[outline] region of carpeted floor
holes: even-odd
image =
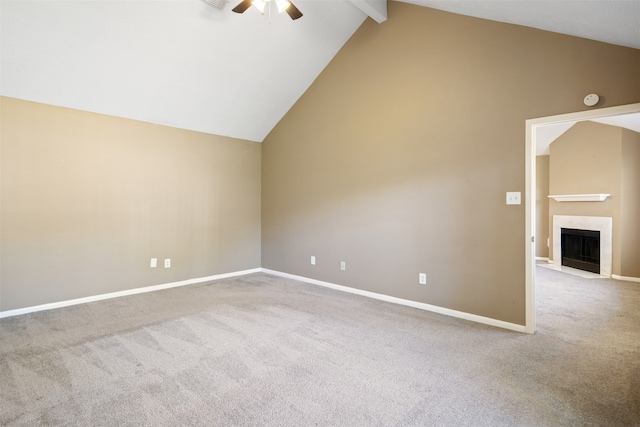
[[[537,267],[538,331],[535,335],[520,334],[272,276],[260,274],[0,319],[0,425],[7,426],[218,426],[636,426],[640,425],[640,284],[603,279],[584,279]]]

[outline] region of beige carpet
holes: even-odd
[[[259,426],[640,426],[640,284],[602,279],[583,279],[538,267],[538,331],[534,336],[511,332],[276,277],[261,274],[58,309],[0,320],[0,426],[62,425],[67,426]]]

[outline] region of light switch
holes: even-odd
[[[519,192],[507,192],[506,195],[506,204],[509,205],[520,205],[521,203],[521,193]]]

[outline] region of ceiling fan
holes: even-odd
[[[296,20],[303,16],[299,9],[295,6],[288,0],[242,0],[237,6],[232,9],[232,11],[240,14],[246,11],[252,5],[259,9],[263,14],[265,8],[270,1],[275,2],[279,13],[284,11],[290,16],[292,20]]]

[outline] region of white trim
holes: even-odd
[[[525,120],[525,186],[526,192],[525,205],[525,292],[526,332],[533,333],[536,327],[535,312],[536,308],[535,295],[535,277],[533,241],[535,237],[535,220],[536,198],[535,186],[536,178],[535,174],[536,166],[536,137],[537,127],[551,124],[564,123],[574,121],[581,121],[599,118],[640,112],[640,103],[599,109]]]
[[[524,326],[512,323],[437,306],[376,293],[291,274],[263,268],[252,269],[221,274],[175,282],[138,288],[63,301],[4,311],[0,311],[0,319],[25,314],[98,301],[108,299],[195,284],[256,273],[264,273],[317,285],[345,292],[432,312],[518,332],[533,333],[527,329],[527,325]],[[640,282],[640,278],[611,275],[614,279],[627,281]],[[540,257],[541,260],[547,259]]]
[[[545,261],[549,262],[549,258],[547,257],[540,257],[536,256],[535,259],[537,261]]]
[[[379,24],[384,23],[387,19],[387,0],[349,0],[350,2],[367,15],[373,19]]]
[[[525,129],[525,195],[524,199],[525,203],[525,291],[525,332],[532,334],[535,332],[536,319],[535,304],[535,278],[536,272],[535,268],[536,238],[534,233],[536,220],[536,193],[535,189],[536,177],[536,130],[535,126],[530,125],[530,120],[527,119]]]
[[[419,302],[394,297],[386,295],[335,284],[305,277],[263,268],[262,267],[261,272],[268,274],[300,281],[358,295],[419,309],[479,323],[519,332],[525,332],[525,326],[459,311]]]
[[[551,198],[558,202],[601,202],[611,195],[609,194],[580,194],[576,195],[550,195],[546,197]]]
[[[611,278],[618,280],[628,281],[635,282],[640,282],[640,278],[623,276],[613,274],[612,273]]]
[[[221,274],[169,283],[138,288],[86,297],[34,306],[4,311],[0,311],[0,318],[8,317],[46,310],[93,302],[108,299],[131,295],[149,292],[166,289],[216,280],[261,272],[261,268],[256,268],[247,270]]]

